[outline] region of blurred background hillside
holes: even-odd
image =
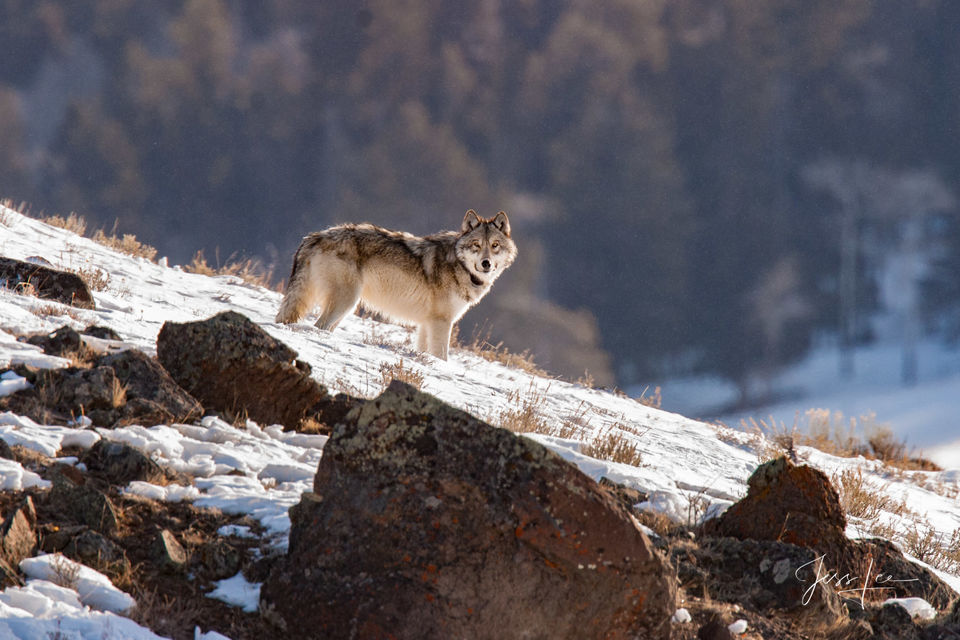
[[[195,255],[256,257],[284,277],[302,235],[342,221],[368,221],[421,234],[457,226],[466,209],[509,212],[521,253],[519,263],[460,325],[461,338],[479,331],[517,351],[530,348],[538,365],[575,378],[588,368],[598,384],[622,386],[705,373],[731,382],[739,406],[765,398],[771,376],[815,346],[836,349],[838,369],[852,375],[854,347],[882,339],[900,344],[903,382],[916,379],[918,344],[951,343],[960,333],[960,230],[956,187],[960,165],[960,4],[951,0],[781,0],[477,0],[169,0],[0,0],[0,196],[30,203],[35,211],[82,214],[90,225],[135,234],[178,264]]]

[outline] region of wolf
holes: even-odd
[[[471,307],[479,302],[490,290],[494,281],[514,262],[517,252],[507,215],[502,211],[487,220],[471,209],[464,216],[460,231],[445,231],[423,237],[366,224],[345,224],[309,234],[303,238],[294,256],[292,271],[276,319],[280,323],[295,323],[317,305],[321,310],[316,327],[332,331],[359,303],[396,322],[418,326],[417,347],[421,350],[447,360],[452,325]]]

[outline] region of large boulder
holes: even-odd
[[[262,589],[261,610],[292,637],[415,638],[668,638],[677,587],[672,570],[640,530],[636,521],[614,497],[568,463],[534,441],[491,426],[403,383],[393,382],[385,393],[353,410],[326,443],[313,488],[292,511],[289,555],[277,564]]]
[[[268,334],[257,325],[239,313],[226,311],[204,321],[184,323],[166,322],[157,336],[157,350],[159,361],[182,387],[202,402],[205,407],[225,413],[229,417],[246,416],[262,424],[281,424],[287,429],[298,429],[311,422],[331,424],[335,421],[323,412],[335,412],[338,418],[345,413],[344,406],[328,394],[326,388],[311,378],[309,366],[297,360],[297,353]]]
[[[822,557],[821,574],[850,575],[849,588],[869,587],[864,600],[883,600],[890,597],[922,597],[935,607],[942,610],[948,607],[957,595],[950,587],[928,570],[907,560],[892,544],[883,540],[851,541],[846,535],[846,518],[836,491],[824,473],[810,466],[794,464],[784,457],[769,461],[757,468],[748,481],[748,492],[744,498],[730,507],[719,517],[704,523],[703,532],[709,536],[730,536],[738,539],[767,540],[789,543],[814,550]],[[877,576],[887,576],[882,585],[876,583]]]
[[[95,309],[95,304],[88,287],[81,277],[73,273],[59,270],[31,262],[27,262],[4,257],[0,257],[0,285],[20,292],[33,294],[42,299],[49,299],[87,309]]]
[[[156,424],[168,424],[172,422],[189,423],[203,416],[203,408],[197,400],[177,384],[167,371],[157,360],[136,349],[129,349],[119,353],[102,356],[96,363],[101,366],[107,366],[113,369],[118,380],[125,388],[126,407],[117,420],[121,423],[137,423],[148,426]]]
[[[97,357],[90,368],[75,367],[27,372],[32,378],[33,387],[0,398],[0,410],[10,410],[45,424],[60,423],[86,416],[97,426],[122,426],[132,424],[150,426],[175,422],[189,422],[202,416],[203,409],[197,400],[177,385],[164,368],[153,358],[136,349],[129,349],[121,352]],[[71,335],[62,329],[55,333],[61,336]]]

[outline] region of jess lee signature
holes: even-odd
[[[839,570],[831,572],[823,570],[824,554],[802,565],[795,570],[795,577],[801,582],[811,582],[800,577],[801,570],[815,564],[816,575],[814,581],[804,592],[802,600],[802,605],[807,605],[811,600],[818,585],[831,584],[835,589],[837,594],[846,599],[853,600],[859,600],[861,607],[865,609],[865,600],[867,593],[877,592],[887,590],[893,590],[895,586],[883,586],[897,583],[916,582],[919,578],[907,579],[897,579],[889,574],[879,573],[873,574],[873,559],[871,558],[866,574],[862,579],[858,576],[850,576],[849,573],[840,574]],[[858,594],[859,597],[852,597],[844,594]]]

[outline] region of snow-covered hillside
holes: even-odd
[[[647,506],[682,522],[708,514],[715,514],[746,494],[746,480],[771,446],[759,436],[717,427],[643,405],[632,399],[508,368],[456,349],[447,362],[415,353],[410,330],[353,316],[332,333],[317,330],[309,321],[289,327],[272,322],[281,296],[231,276],[204,276],[121,254],[74,234],[5,209],[0,211],[0,255],[21,260],[39,255],[61,269],[101,273],[109,278],[105,290],[94,292],[96,311],[81,310],[0,288],[0,372],[16,362],[56,368],[68,364],[16,339],[18,335],[51,331],[65,324],[79,329],[94,324],[109,326],[135,347],[154,355],[157,332],[165,321],[193,321],[230,309],[246,315],[312,365],[314,378],[334,389],[365,396],[375,396],[382,388],[380,365],[397,363],[423,374],[423,390],[495,424],[503,413],[534,404],[548,425],[570,425],[571,438],[537,434],[529,435],[572,462],[593,479],[605,477],[649,494]],[[0,414],[0,437],[11,445],[20,444],[54,457],[65,444],[89,446],[99,438],[124,441],[148,451],[159,464],[197,476],[194,487],[132,483],[127,491],[163,500],[187,500],[233,513],[249,513],[262,523],[272,544],[283,548],[290,525],[287,511],[310,486],[326,437],[281,431],[279,427],[249,423],[241,430],[210,416],[200,424],[106,429],[93,424],[85,429],[39,425],[26,417],[5,413]],[[870,480],[926,517],[933,528],[949,534],[960,527],[960,468],[938,472],[891,473],[874,461],[839,458],[802,447],[799,455],[831,475],[859,466]],[[47,632],[77,631],[75,637],[132,637],[103,612],[91,612],[37,583],[0,593],[0,636],[44,637]],[[638,467],[585,456],[584,446],[613,430],[635,446],[643,459]],[[15,489],[46,482],[14,462],[0,459],[0,488]],[[222,589],[241,606],[255,606],[256,586],[232,583]],[[23,383],[8,375],[0,393],[10,393]],[[913,527],[892,514],[888,516],[894,527]],[[852,536],[861,530],[855,520],[849,529]],[[959,589],[960,578],[944,577]],[[143,629],[141,638],[156,637]]]

